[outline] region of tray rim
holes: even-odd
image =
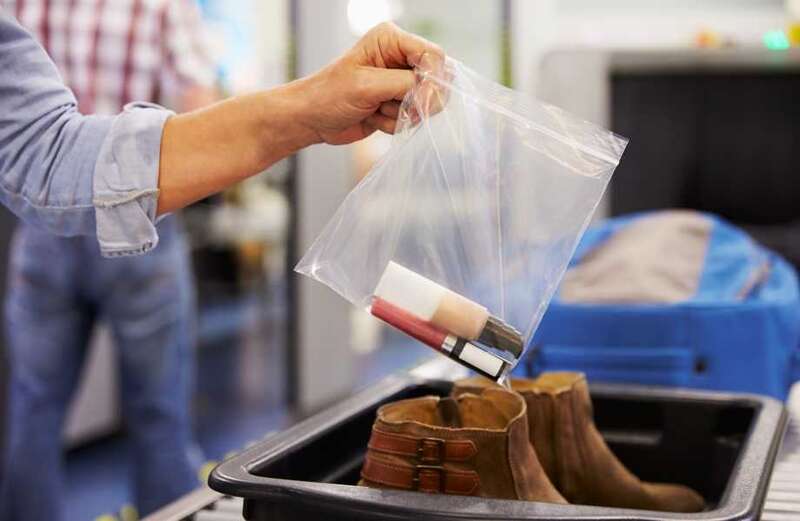
[[[215,491],[252,500],[281,500],[289,502],[311,502],[328,507],[342,507],[351,513],[359,512],[386,519],[407,517],[411,514],[429,519],[450,519],[454,517],[476,520],[496,519],[501,511],[504,519],[571,519],[590,518],[595,520],[658,521],[668,519],[715,521],[750,520],[756,518],[765,499],[769,479],[787,422],[787,414],[782,403],[771,397],[753,394],[627,384],[597,383],[589,384],[592,395],[613,395],[623,391],[656,400],[677,399],[699,402],[746,403],[756,410],[748,438],[734,466],[731,477],[717,507],[712,510],[690,514],[578,505],[560,505],[512,500],[459,497],[460,510],[433,510],[438,496],[416,492],[372,489],[350,485],[308,482],[259,476],[252,473],[252,469],[265,465],[285,451],[318,437],[341,420],[369,406],[375,405],[410,386],[421,385],[448,385],[450,380],[421,378],[409,375],[391,375],[377,383],[222,462],[210,474],[208,484]],[[766,461],[756,480],[743,479],[744,470],[762,461]],[[770,441],[766,443],[751,443],[758,438]],[[410,496],[414,498],[414,508],[408,506]]]

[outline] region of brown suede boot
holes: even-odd
[[[565,501],[548,479],[529,443],[525,401],[518,395],[499,388],[480,390],[479,395],[464,393],[456,399],[431,396],[400,401],[385,405],[378,410],[361,475],[363,480],[358,484],[374,487],[413,490],[425,492],[561,503]]]
[[[583,373],[553,372],[544,374],[536,379],[511,379],[512,388],[523,396],[528,406],[528,419],[530,440],[544,469],[554,485],[570,503],[589,505],[677,512],[697,512],[704,508],[704,498],[684,485],[643,482],[631,473],[612,453],[594,424],[591,400]],[[452,392],[453,396],[476,393],[486,388],[498,388],[497,384],[482,377],[477,377],[456,381]]]

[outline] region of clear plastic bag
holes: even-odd
[[[522,357],[627,144],[627,139],[481,77],[458,61],[449,58],[438,69],[418,68],[416,85],[404,99],[390,150],[349,194],[295,270],[325,284],[346,299],[459,362],[499,382]]]

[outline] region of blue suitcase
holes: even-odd
[[[715,216],[704,214],[711,222],[711,230],[697,290],[693,296],[682,302],[656,305],[626,304],[586,304],[563,301],[558,292],[540,323],[525,361],[517,367],[516,374],[534,374],[541,371],[564,370],[584,371],[592,381],[624,382],[760,393],[784,399],[792,382],[800,379],[800,297],[796,272],[784,259],[754,242],[744,232]],[[650,214],[644,213],[612,219],[588,230],[577,249],[569,269],[578,266],[589,253],[626,227]],[[746,297],[735,298],[733,289],[766,262],[769,267],[767,274]]]

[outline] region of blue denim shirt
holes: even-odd
[[[157,245],[158,237],[155,226],[158,191],[158,174],[161,138],[165,121],[172,113],[156,105],[143,103],[130,104],[118,116],[84,116],[77,112],[77,103],[70,90],[65,87],[53,63],[32,36],[0,7],[0,201],[25,221],[59,235],[96,235],[103,255],[114,256],[144,253]]]

